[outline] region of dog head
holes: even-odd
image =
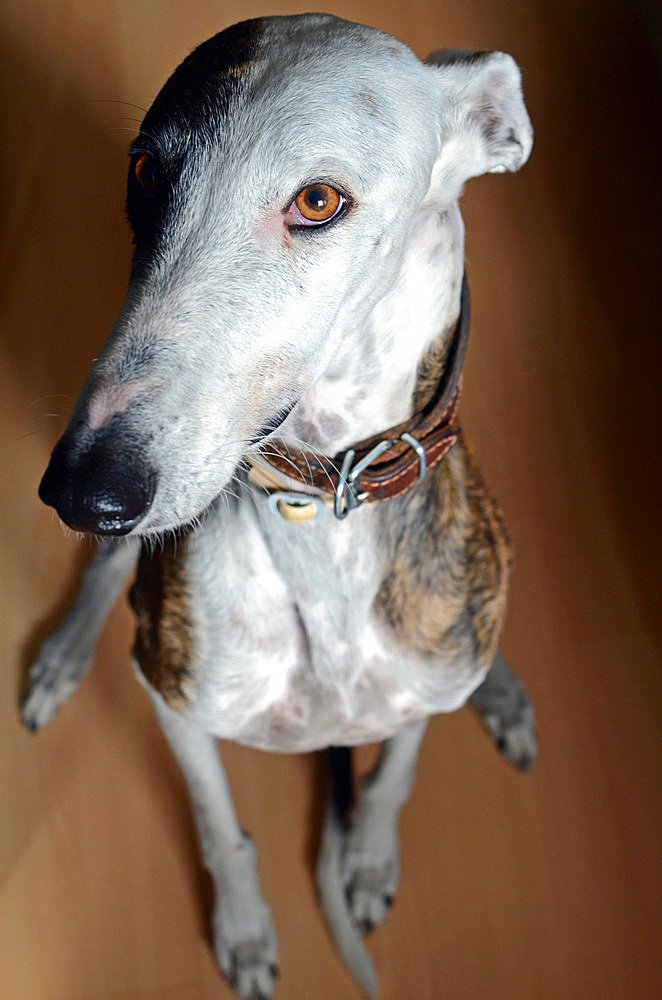
[[[128,217],[134,233],[135,253],[126,302],[88,378],[43,479],[39,494],[71,526],[101,534],[150,534],[172,529],[195,519],[227,486],[243,455],[259,448],[322,376],[345,337],[354,333],[397,277],[406,244],[421,211],[441,211],[456,200],[466,179],[486,171],[516,170],[529,156],[532,132],[522,100],[519,71],[510,57],[502,54],[437,53],[423,64],[407,47],[379,31],[321,14],[245,22],[221,33],[197,48],[168,80],[146,116],[131,151],[127,197]]]

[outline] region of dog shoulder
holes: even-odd
[[[377,615],[394,633],[399,644],[423,659],[453,659],[470,653],[474,661],[488,665],[495,653],[505,613],[511,573],[512,558],[509,538],[497,503],[475,463],[466,443],[460,443],[438,467],[390,513],[385,539],[389,554],[387,568],[376,602]]]

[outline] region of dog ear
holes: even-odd
[[[457,198],[466,180],[487,172],[498,173],[517,170],[527,161],[532,146],[533,130],[523,101],[520,70],[511,56],[500,52],[475,53],[457,50],[443,50],[432,53],[425,62],[435,75],[435,83],[441,97],[441,150],[434,176],[435,194]]]

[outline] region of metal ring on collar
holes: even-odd
[[[322,517],[326,512],[326,504],[322,497],[285,491],[277,491],[270,494],[268,498],[268,507],[274,514],[278,514],[287,521],[300,523]]]
[[[403,432],[400,436],[400,440],[410,445],[417,455],[419,460],[419,470],[418,479],[421,480],[425,478],[427,467],[426,454],[424,446],[411,434],[408,432]]]

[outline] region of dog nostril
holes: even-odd
[[[80,530],[102,535],[123,535],[129,533],[144,519],[152,504],[156,492],[157,475],[147,468],[137,455],[113,446],[112,439],[101,439],[78,459],[64,440],[57,444],[39,488],[39,495],[43,502],[55,508],[63,521],[75,530]]]

